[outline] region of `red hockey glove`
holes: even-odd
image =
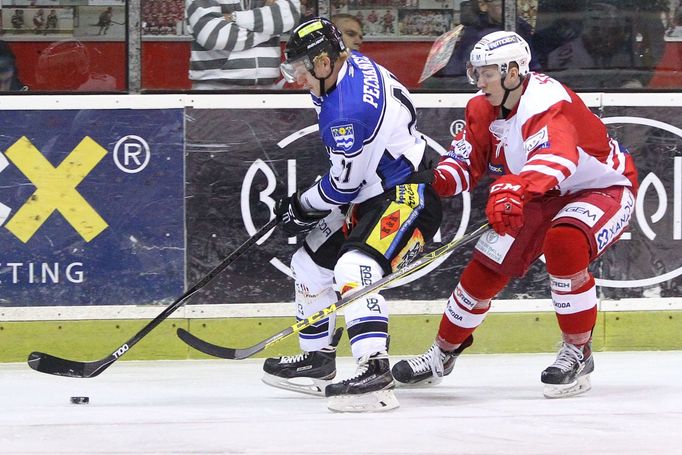
[[[527,184],[524,179],[516,175],[511,174],[503,176],[495,181],[490,188],[490,193],[486,209],[486,214],[491,225],[495,232],[501,235],[518,231],[524,225],[523,210],[526,196],[525,195]]]
[[[414,173],[408,179],[406,183],[425,183],[431,185],[440,197],[449,197],[454,195],[456,183],[453,178],[448,178],[441,169],[436,168],[434,169],[428,169]]]

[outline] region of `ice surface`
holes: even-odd
[[[595,353],[596,369],[592,377],[593,390],[582,396],[558,400],[543,399],[539,372],[555,359],[551,354],[462,355],[453,373],[438,386],[426,389],[400,389],[395,392],[402,406],[392,412],[368,414],[339,414],[328,411],[324,399],[271,388],[260,382],[262,360],[230,361],[190,361],[118,362],[96,379],[61,378],[37,373],[24,364],[0,364],[0,453],[91,454],[111,453],[140,454],[152,453],[307,454],[649,454],[682,453],[682,351],[669,352]],[[355,372],[351,358],[339,359],[340,378]],[[75,405],[68,402],[71,396],[90,396],[90,405]]]

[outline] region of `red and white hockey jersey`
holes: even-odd
[[[535,197],[556,189],[563,195],[587,189],[607,188],[613,186],[629,186],[636,192],[637,176],[632,157],[613,139],[609,137],[605,125],[594,115],[574,92],[559,82],[543,74],[531,73],[524,83],[523,94],[515,107],[504,119],[500,118],[500,107],[494,107],[487,101],[483,92],[479,92],[467,104],[465,115],[466,126],[454,139],[447,156],[439,163],[434,187],[441,196],[450,196],[472,189],[482,175],[487,174],[494,178],[510,173],[522,176],[528,183],[527,193]]]

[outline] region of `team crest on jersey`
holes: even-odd
[[[540,148],[549,148],[549,136],[548,131],[546,126],[540,130],[536,133],[527,138],[524,142],[524,149],[527,155],[534,150]]]
[[[337,147],[342,150],[349,150],[353,147],[354,143],[354,130],[352,124],[348,124],[339,126],[331,127],[331,132]]]

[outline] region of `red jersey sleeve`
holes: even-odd
[[[484,173],[492,147],[489,125],[496,116],[496,110],[485,100],[484,96],[480,95],[471,99],[467,104],[465,111],[465,128],[454,137],[447,154],[441,160],[436,169],[436,177],[433,185],[438,194],[444,197],[453,196],[464,191],[468,191],[473,188]]]

